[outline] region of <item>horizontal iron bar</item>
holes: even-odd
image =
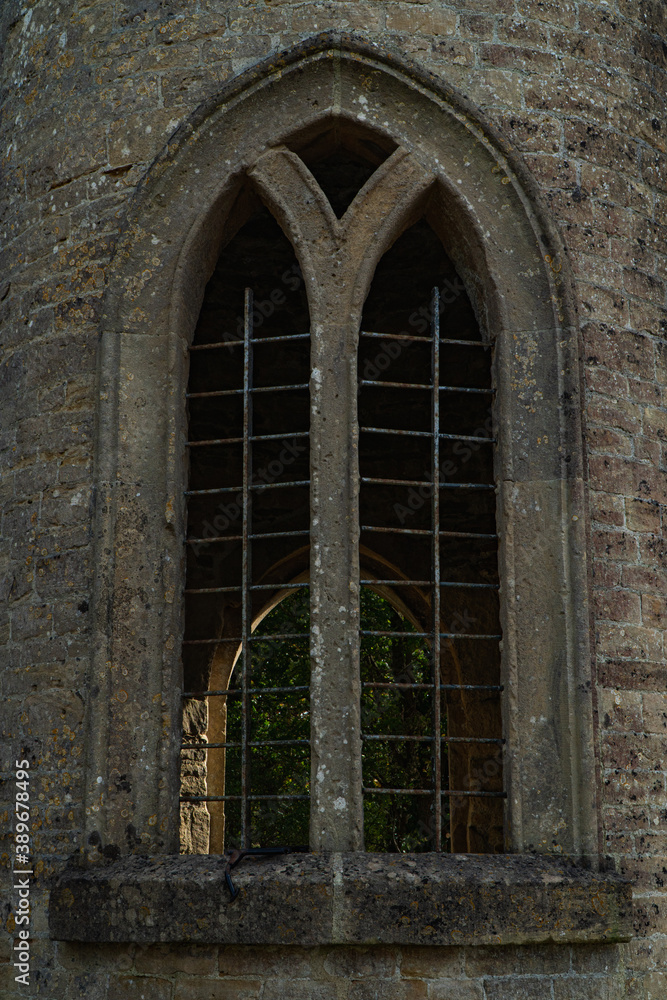
[[[433,636],[433,632],[415,632],[393,631],[369,630],[360,630],[362,636],[406,637],[415,638],[429,638]],[[502,639],[502,635],[490,634],[454,633],[441,632],[439,634],[441,638],[485,639],[494,640]]]
[[[305,639],[309,638],[309,631],[303,633],[281,634],[252,634],[246,638],[250,641],[288,640],[295,639]],[[244,637],[225,637],[223,638],[212,638],[183,640],[183,645],[198,645],[228,643],[241,643]]]
[[[359,427],[360,432],[395,435],[400,436],[414,436],[432,438],[433,436],[432,432],[395,429],[388,428],[366,427]]]
[[[309,794],[267,794],[265,795],[248,795],[245,801],[306,800],[310,800]],[[239,795],[209,796],[186,796],[180,796],[179,802],[204,802],[227,801],[242,801],[243,797]]]
[[[186,399],[220,397],[239,395],[243,395],[244,389],[231,389],[229,390],[216,390],[204,392],[186,393]],[[276,386],[254,387],[249,390],[250,393],[286,391],[308,389],[310,383],[302,383],[298,384]]]
[[[305,529],[280,532],[271,532],[251,534],[248,536],[250,540],[257,540],[278,538],[285,537],[289,537],[306,536],[310,534],[310,529]]]
[[[264,687],[254,688],[250,687],[247,692],[251,695],[255,695],[281,693],[288,693],[306,691],[310,690],[310,685],[301,685],[299,686],[277,687]],[[195,691],[189,691],[183,692],[182,697],[194,697],[225,696],[240,695],[244,692],[239,688],[232,689]]]
[[[433,580],[384,580],[360,579],[359,584],[369,586],[377,585],[392,586],[434,586]],[[499,584],[481,583],[473,583],[450,581],[440,581],[439,586],[448,587],[456,587],[468,589],[499,589]]]
[[[440,338],[440,343],[442,344],[457,345],[479,347],[487,349],[492,346],[492,345],[479,341],[471,341],[463,339],[445,338]]]
[[[432,481],[401,480],[399,479],[387,479],[372,477],[360,477],[362,483],[369,484],[421,487],[432,487]],[[461,489],[484,490],[495,490],[495,484],[481,483],[467,483],[445,482],[442,481],[438,484],[440,489]]]
[[[393,794],[416,795],[434,795],[434,789],[393,789],[373,787],[366,787],[365,785],[362,789],[363,793],[368,794]]]
[[[266,746],[310,746],[310,740],[270,740],[268,741],[251,741],[245,745],[255,748]],[[183,742],[180,749],[206,749],[229,748],[241,748],[245,744],[241,742],[205,743],[199,743],[191,744]]]
[[[391,735],[374,735],[361,733],[361,739],[364,741],[381,741],[404,742],[433,742],[438,738],[431,736]],[[500,744],[504,744],[505,740],[501,738],[463,737],[457,737],[439,736],[439,742],[444,743],[465,743],[484,744],[489,743]]]
[[[362,525],[360,527],[360,531],[365,531],[387,533],[400,534],[421,535],[431,537],[433,533],[427,529],[412,529],[389,527]]]
[[[250,343],[255,344],[261,344],[270,343],[291,341],[295,340],[310,339],[310,333],[304,334],[294,334],[290,335],[261,338],[251,338]]]
[[[362,790],[366,794],[393,794],[416,795],[434,795],[433,789],[418,789],[384,788],[368,787],[364,786]],[[441,795],[451,797],[490,797],[507,798],[507,792],[471,791],[441,789]]]
[[[398,382],[375,380],[360,380],[360,385],[365,386],[373,386],[387,388],[433,390],[432,384]],[[495,394],[494,388],[482,388],[444,385],[439,385],[439,391],[444,392],[458,392],[484,394],[491,395]]]
[[[209,439],[194,441],[186,441],[186,447],[210,446],[215,445],[229,444],[242,443],[244,439],[243,437],[234,437],[230,438]]]
[[[241,346],[244,344],[244,339],[230,339],[230,340],[208,344],[194,345],[190,347],[190,351],[199,351],[224,348],[222,347]],[[305,334],[299,334],[287,335],[282,337],[260,338],[251,338],[249,343],[254,344],[270,343],[280,341],[280,342],[310,338],[310,333]]]
[[[258,435],[250,436],[248,440],[252,442],[256,442],[297,438],[309,437],[309,431],[304,431],[298,432],[294,432],[265,435]],[[210,439],[186,442],[187,447],[219,445],[237,443],[243,443],[244,437],[226,438]]]
[[[373,682],[362,682],[362,688],[397,689],[428,690],[433,690],[433,683]],[[505,688],[501,685],[468,685],[443,684],[439,685],[439,690],[468,690],[493,691],[502,692]]]
[[[189,545],[192,544],[221,544],[227,542],[241,541],[243,539],[243,535],[235,535],[227,536],[222,535],[210,538],[186,538],[185,542]]]
[[[309,528],[301,530],[252,534],[248,536],[250,540],[274,539],[275,538],[287,537],[308,536],[310,532]],[[211,538],[186,538],[186,544],[212,544],[236,541],[242,540],[243,535],[236,535],[226,536],[222,535]]]
[[[249,590],[272,590],[295,589],[309,586],[309,581],[295,583],[283,583],[250,585]],[[225,593],[239,591],[241,590],[241,585],[233,586],[189,589],[184,590],[186,594]]]
[[[431,736],[399,735],[375,735],[360,733],[362,741],[382,741],[405,742],[433,742],[435,737]]]
[[[379,380],[371,380],[363,379],[358,383],[362,386],[371,386],[387,388],[414,389],[432,390],[433,388],[432,384],[412,383]]]
[[[441,530],[439,533],[440,537],[472,538],[487,539],[497,539],[498,537],[497,533],[488,533],[466,532]]]
[[[392,339],[421,342],[427,344],[431,344],[433,338],[413,335],[394,334],[368,331],[361,331],[359,336],[369,338]]]
[[[382,333],[380,332],[361,331],[360,336],[369,338],[392,339],[422,342],[426,344],[432,344],[432,338],[412,335]],[[459,345],[477,347],[482,347],[487,349],[492,345],[479,341],[470,341],[461,339],[441,338],[438,341],[442,344]]]
[[[388,527],[362,525],[359,531],[370,531],[391,533],[404,534],[424,535],[431,537],[433,532],[427,529],[411,529]],[[468,532],[446,531],[439,531],[440,537],[475,538],[498,539],[497,533],[480,533]]]
[[[468,441],[493,444],[496,444],[496,439],[482,436],[466,435],[440,432],[439,437],[444,439],[462,441]]]
[[[360,427],[358,431],[369,433],[384,434],[402,436],[413,436],[429,438],[433,437],[432,432],[426,431],[417,431],[401,429],[370,427]],[[495,444],[497,439],[480,436],[448,433],[440,432],[439,438],[458,441],[466,441]]]
[[[189,588],[184,591],[185,595],[192,594],[223,593],[241,592],[241,585],[236,586],[217,587],[209,588]]]
[[[310,486],[310,480],[304,480],[302,481],[278,482],[263,484],[250,484],[249,490],[265,490],[277,488],[296,487]],[[225,487],[200,490],[192,490],[184,491],[184,495],[189,496],[229,493],[241,493],[243,487],[236,486],[232,487]]]

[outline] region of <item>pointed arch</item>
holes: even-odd
[[[521,162],[466,102],[443,82],[359,40],[343,35],[324,35],[253,68],[204,104],[176,131],[137,188],[110,267],[102,320],[96,448],[96,570],[87,781],[88,834],[120,848],[173,853],[177,848],[179,708],[184,466],[186,353],[229,216],[245,177],[257,172],[264,156],[290,139],[343,119],[371,129],[407,154],[418,190],[431,190],[431,212],[444,245],[464,281],[485,336],[495,338],[501,427],[498,506],[502,537],[505,726],[507,735],[508,819],[512,849],[596,856],[598,843],[588,627],[586,553],[577,332],[568,267],[560,241]],[[416,198],[405,197],[404,208],[390,220],[350,294],[350,305],[361,307],[378,258],[409,223]],[[305,257],[302,261],[312,307],[318,296],[316,278]],[[138,799],[132,791],[158,763],[153,787]]]

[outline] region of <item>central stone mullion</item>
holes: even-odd
[[[322,851],[363,850],[363,820],[360,721],[358,503],[356,372],[356,332],[351,317],[346,324],[340,318],[351,313],[336,296],[311,329],[311,672],[311,804],[310,827],[311,849]]]

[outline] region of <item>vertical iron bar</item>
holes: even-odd
[[[440,369],[440,328],[439,319],[440,303],[439,290],[437,286],[433,289],[432,306],[432,354],[433,408],[432,526],[433,534],[433,641],[432,648],[433,656],[434,740],[434,794],[435,850],[442,851],[442,791],[440,658],[441,606],[440,581],[440,418],[439,405]]]
[[[251,519],[251,496],[252,460],[251,449],[252,417],[251,404],[252,370],[251,342],[252,338],[253,296],[252,289],[246,287],[244,303],[244,370],[243,393],[243,476],[242,499],[242,667],[241,675],[242,725],[241,768],[241,847],[246,848],[251,846],[249,787],[249,744],[251,736],[250,673],[250,638],[252,623],[251,593],[250,589],[252,572],[250,547]]]

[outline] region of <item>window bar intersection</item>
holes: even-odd
[[[442,588],[459,588],[473,590],[499,590],[499,584],[482,582],[441,580],[440,538],[498,540],[498,532],[441,530],[441,489],[496,491],[496,483],[444,482],[440,473],[440,441],[466,441],[481,445],[496,445],[496,438],[490,435],[452,433],[442,430],[440,424],[440,392],[495,396],[495,389],[441,384],[441,345],[490,348],[490,344],[440,336],[440,292],[436,286],[431,294],[431,337],[361,331],[361,338],[390,339],[428,344],[431,350],[431,384],[361,378],[359,385],[387,389],[430,390],[432,399],[431,430],[425,431],[360,425],[360,433],[431,439],[432,468],[430,482],[366,476],[359,477],[362,484],[396,486],[430,487],[432,529],[387,527],[363,524],[359,531],[428,537],[432,539],[432,580],[399,580],[360,579],[360,586],[418,586],[432,589],[432,628],[430,632],[401,632],[360,629],[361,636],[421,638],[431,639],[431,683],[362,681],[362,689],[431,691],[433,699],[433,735],[428,736],[361,733],[362,742],[431,743],[433,748],[432,764],[433,786],[428,788],[405,788],[363,787],[363,794],[433,796],[434,818],[434,849],[441,852],[443,844],[443,819],[442,802],[444,798],[506,798],[507,792],[478,789],[469,790],[443,787],[442,745],[475,744],[503,746],[506,740],[501,737],[443,735],[440,692],[483,692],[499,697],[504,689],[502,684],[441,683],[441,640],[491,640],[496,642],[503,637],[496,633],[441,632]]]
[[[207,587],[186,587],[185,595],[241,593],[241,635],[183,640],[183,646],[214,646],[232,644],[240,646],[239,687],[218,690],[183,691],[182,698],[237,697],[241,700],[241,740],[192,742],[192,736],[181,740],[181,750],[241,750],[240,794],[205,795],[181,794],[180,803],[239,802],[241,810],[241,848],[250,847],[252,842],[252,824],[251,803],[256,802],[309,800],[310,795],[293,793],[253,794],[251,790],[251,750],[258,748],[310,746],[310,739],[275,740],[252,740],[252,698],[264,694],[308,693],[310,685],[297,685],[282,687],[253,687],[251,663],[253,643],[289,640],[309,640],[309,633],[252,633],[252,592],[294,590],[310,586],[308,582],[252,584],[252,541],[309,536],[309,530],[253,532],[253,493],[274,489],[310,486],[310,480],[263,482],[253,482],[253,443],[308,437],[310,431],[294,431],[277,434],[253,434],[253,394],[309,389],[309,383],[269,386],[253,386],[253,350],[255,345],[309,339],[311,333],[261,338],[253,337],[253,291],[246,287],[244,294],[244,339],[191,346],[194,351],[217,349],[224,347],[243,347],[243,388],[186,393],[186,399],[203,399],[234,396],[243,398],[243,436],[186,441],[187,448],[236,444],[242,444],[242,484],[237,486],[185,490],[186,497],[236,493],[241,507],[241,534],[205,538],[185,537],[185,544],[195,546],[241,542],[241,579],[238,585]]]

